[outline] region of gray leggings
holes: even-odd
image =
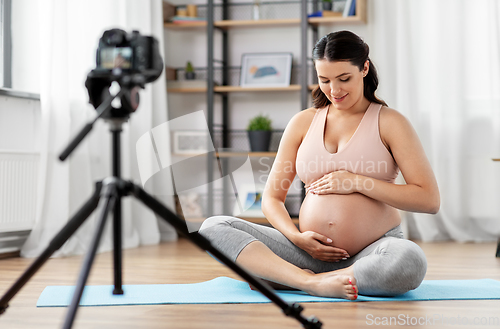
[[[235,262],[239,254],[249,243],[257,240],[263,243],[278,256],[302,269],[309,269],[317,273],[333,271],[347,267],[354,264],[354,274],[360,294],[374,296],[395,296],[416,288],[420,285],[426,273],[427,263],[425,255],[419,246],[411,241],[404,239],[400,226],[393,228],[379,239],[366,247],[357,254],[339,262],[326,262],[315,259],[306,252],[295,245],[280,232],[274,228],[252,223],[238,218],[227,216],[214,216],[205,220],[198,232],[211,241],[213,245]]]

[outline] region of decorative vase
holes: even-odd
[[[248,131],[248,135],[250,144],[250,148],[252,152],[265,152],[269,151],[270,141],[271,141],[272,131],[262,131],[257,130],[253,131]]]
[[[260,18],[260,0],[254,0],[253,2],[252,19],[255,20],[259,20]]]

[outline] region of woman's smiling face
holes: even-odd
[[[359,68],[348,61],[330,61],[323,59],[325,60],[317,60],[315,63],[319,84],[321,90],[337,109],[346,109],[351,107],[363,98],[363,77],[367,74],[369,65],[368,61],[365,62],[364,68],[361,72]]]

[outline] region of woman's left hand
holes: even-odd
[[[306,188],[306,192],[320,195],[323,194],[350,194],[358,191],[357,187],[361,180],[357,175],[350,172],[343,170],[331,172],[325,175],[311,184]]]

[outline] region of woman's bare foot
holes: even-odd
[[[343,298],[353,300],[357,298],[358,290],[354,276],[350,276],[337,273],[334,273],[338,271],[331,272],[327,272],[314,275],[310,285],[310,289],[305,291],[312,295],[327,297]]]

